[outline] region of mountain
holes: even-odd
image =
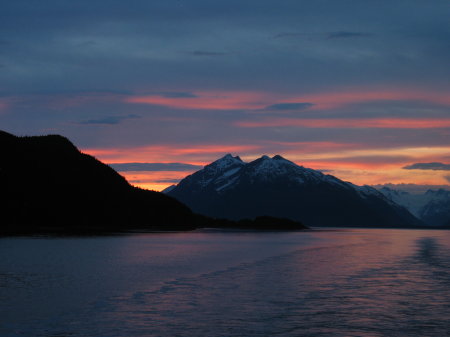
[[[288,218],[314,226],[368,226],[387,227],[418,226],[422,223],[404,208],[396,204],[372,187],[366,186],[357,186],[321,172],[300,166],[278,155],[272,158],[264,156],[249,163],[243,162],[238,156],[234,157],[229,154],[181,180],[178,185],[170,189],[167,194],[176,198],[190,207],[195,212],[209,216],[232,219],[250,218],[263,215]]]
[[[381,190],[384,186],[392,190],[400,191],[403,192],[407,192],[411,194],[422,194],[426,192],[431,189],[432,190],[437,190],[441,189],[446,190],[450,190],[450,185],[427,185],[408,183],[401,183],[397,184],[389,183],[384,183],[386,184],[381,184],[371,185],[371,187],[373,187],[377,189],[377,190]]]
[[[450,226],[450,191],[442,189],[434,190],[430,189],[423,193],[413,193],[399,189],[395,189],[384,186],[380,190],[385,196],[394,202],[405,207],[413,214],[429,226]]]
[[[139,229],[194,229],[194,216],[189,208],[171,197],[158,192],[143,190],[132,186],[121,176],[110,167],[102,163],[93,157],[82,153],[66,138],[56,135],[29,137],[19,137],[0,131],[0,146],[1,150],[0,165],[0,225],[0,233],[11,232],[62,231],[72,230],[77,231]]]

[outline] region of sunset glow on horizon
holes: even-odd
[[[78,2],[63,3],[49,1],[40,5],[37,12],[27,11],[13,2],[3,4],[0,25],[10,34],[0,38],[2,53],[0,60],[0,124],[2,130],[21,136],[30,135],[60,134],[70,139],[77,147],[108,164],[122,164],[120,173],[134,185],[160,190],[228,153],[241,156],[246,162],[265,155],[279,154],[294,162],[358,184],[407,183],[450,185],[450,139],[450,52],[448,48],[448,2],[438,1],[431,4],[413,0],[405,3],[359,1],[342,3],[334,1],[316,2],[207,2],[199,0],[168,2],[137,1],[131,8],[118,1],[108,4],[94,1],[95,17]],[[132,171],[133,163],[143,164],[138,171]],[[431,168],[425,163],[438,163]]]
[[[239,156],[246,162],[254,160],[265,154],[271,156],[279,154],[301,166],[319,170],[344,180],[360,185],[369,185],[391,183],[397,184],[406,183],[433,185],[445,185],[449,184],[445,171],[441,172],[430,170],[409,170],[402,168],[416,162],[435,162],[450,153],[450,147],[409,147],[388,149],[384,148],[358,148],[349,144],[314,144],[301,143],[297,144],[277,144],[281,152],[262,152],[264,147],[212,146],[186,148],[186,144],[179,147],[175,145],[154,147],[120,149],[83,149],[83,152],[94,156],[108,164],[133,163],[160,163],[168,165],[175,163],[182,163],[199,167],[195,169],[179,171],[174,170],[142,171],[119,171],[132,185],[159,191],[177,182],[213,161],[218,159],[228,153]]]

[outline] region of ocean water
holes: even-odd
[[[345,229],[302,232],[233,232],[206,230],[187,233],[155,233],[118,236],[54,238],[48,237],[0,238],[0,336],[50,336],[54,337],[73,336],[212,336],[450,336],[450,231],[375,229]]]

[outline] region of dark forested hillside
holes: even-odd
[[[57,135],[30,137],[19,137],[0,131],[0,195],[1,199],[0,212],[0,232],[25,232],[43,230],[88,230],[144,229],[189,229],[194,227],[194,218],[192,213],[186,206],[172,198],[161,193],[139,189],[128,184],[126,180],[111,168],[91,156],[81,153],[68,139]]]

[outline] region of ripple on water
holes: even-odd
[[[325,247],[293,249],[289,252],[231,266],[189,276],[172,278],[161,282],[148,282],[137,289],[130,285],[130,290],[94,299],[77,312],[65,312],[29,323],[42,336],[272,336],[445,336],[450,334],[450,249],[446,234],[432,233],[424,231],[407,232],[395,231],[362,232],[362,239],[346,243],[341,240]],[[7,332],[18,331],[22,327],[6,326]],[[11,332],[11,336],[20,336]]]

